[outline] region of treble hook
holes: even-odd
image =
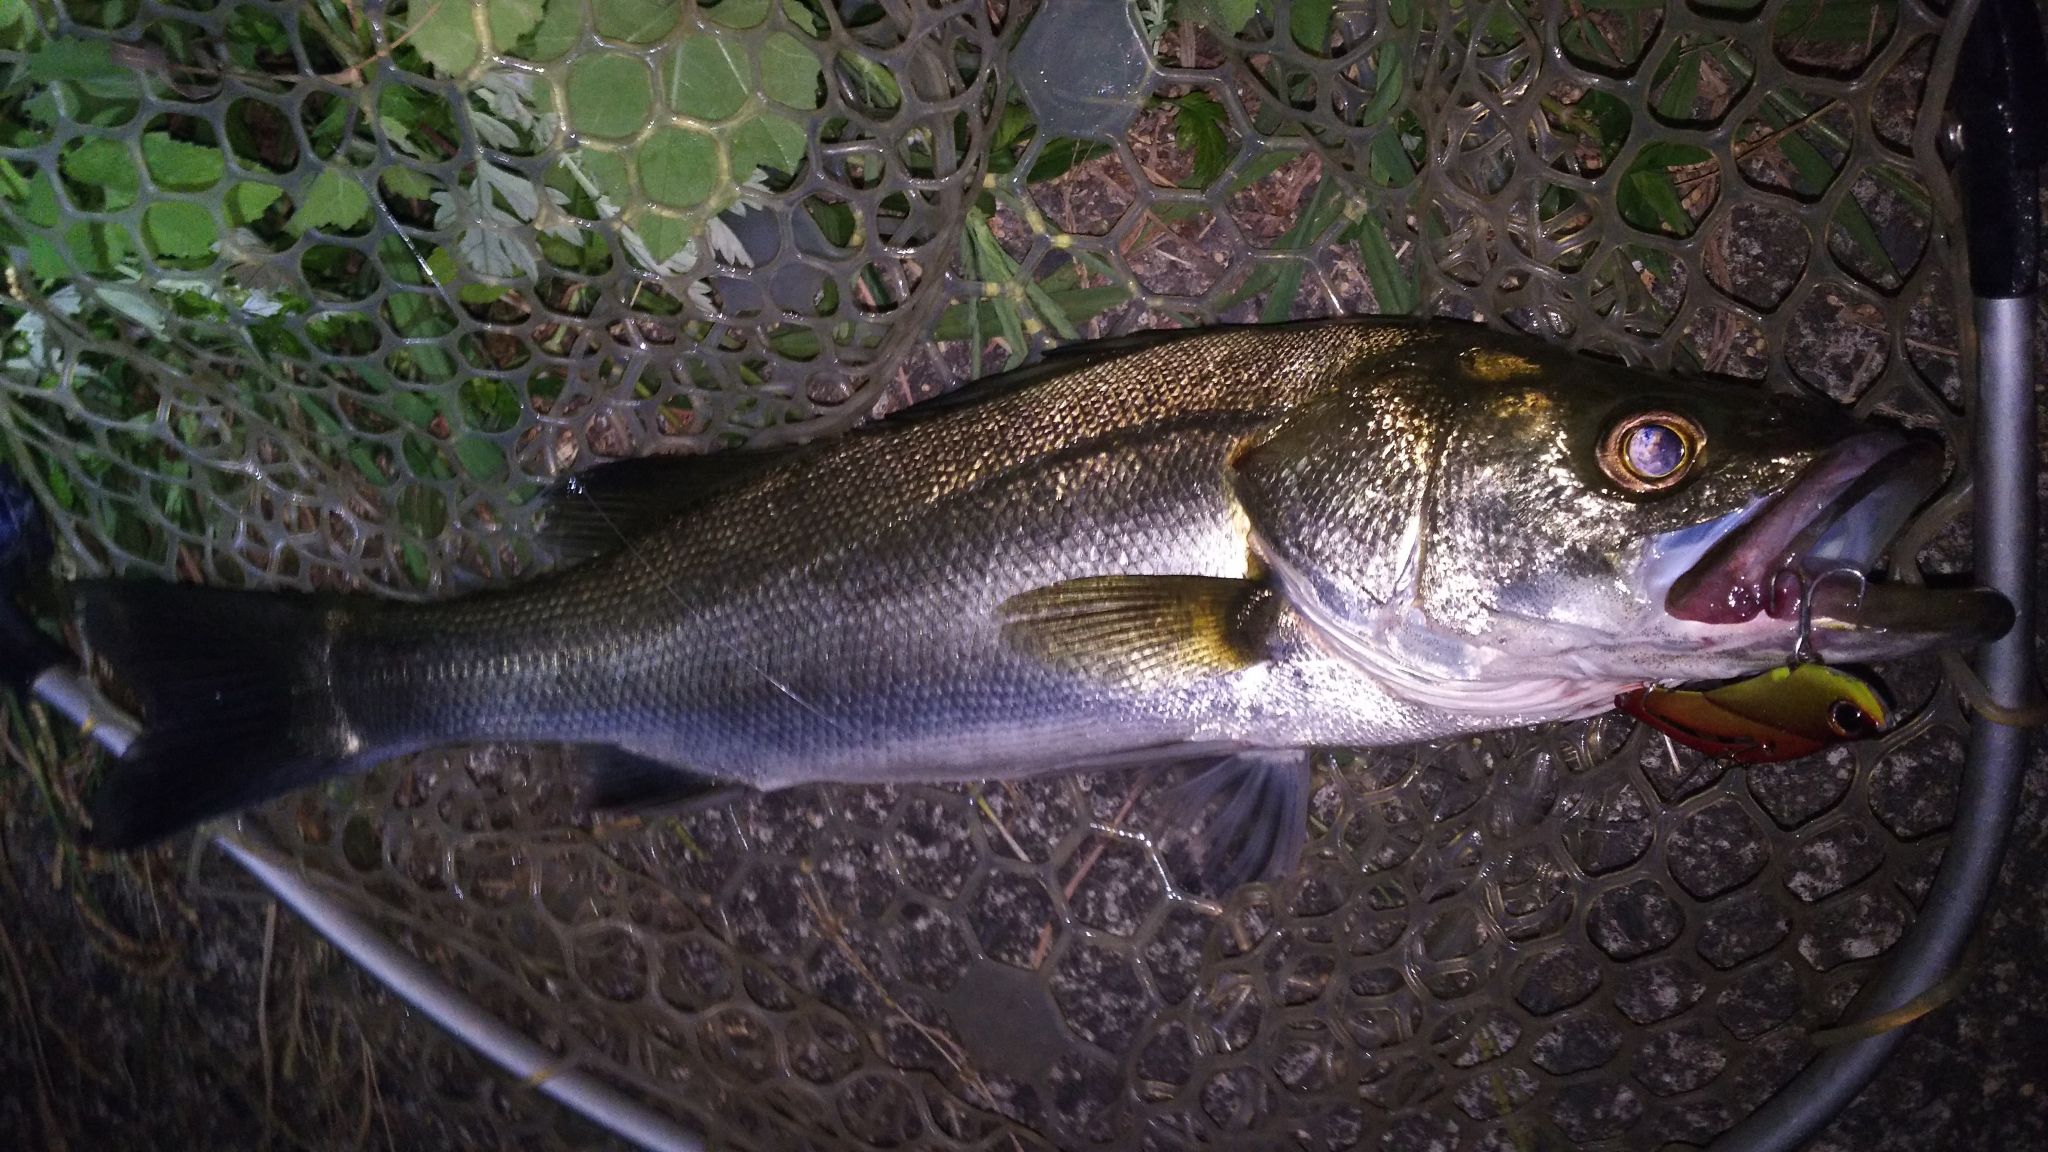
[[[1792,666],[1824,662],[1813,646],[1812,625],[1812,603],[1819,590],[1831,579],[1844,576],[1852,577],[1857,584],[1856,602],[1858,606],[1867,591],[1868,577],[1856,567],[1844,565],[1827,569],[1808,579],[1805,573],[1796,566],[1796,557],[1787,557],[1773,575],[1773,589],[1779,576],[1790,570],[1798,584],[1799,593],[1798,602],[1797,631],[1790,662]]]

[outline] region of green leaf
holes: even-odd
[[[1296,44],[1307,51],[1320,55],[1325,53],[1329,46],[1329,37],[1335,0],[1295,0],[1290,13],[1290,33]]]
[[[1006,105],[998,123],[991,146],[992,150],[1004,150],[1025,139],[1036,130],[1036,118],[1030,108],[1017,102]]]
[[[630,171],[624,156],[615,152],[585,151],[577,156],[576,161],[582,172],[596,188],[598,193],[618,205],[629,203],[633,188]]]
[[[819,198],[811,198],[804,201],[805,209],[829,243],[842,248],[851,246],[858,222],[858,218],[851,206]]]
[[[30,270],[34,276],[44,279],[65,279],[72,275],[71,269],[60,248],[47,237],[40,235],[32,235],[27,238],[30,261]]]
[[[0,0],[0,30],[9,29],[22,21],[28,14],[27,0]]]
[[[470,0],[409,0],[411,21],[407,43],[429,64],[445,76],[466,73],[478,60],[481,50],[472,16]]]
[[[788,32],[771,33],[760,46],[758,58],[762,90],[769,99],[793,108],[808,110],[820,107],[819,86],[821,67],[816,57],[804,43]]]
[[[511,293],[513,289],[507,285],[468,283],[460,286],[457,290],[457,297],[460,302],[467,305],[478,305],[487,304],[503,298]]]
[[[428,275],[435,284],[445,285],[455,282],[458,276],[458,271],[454,258],[445,247],[437,246],[428,254],[426,261]]]
[[[1259,0],[1195,0],[1192,6],[1194,13],[1201,22],[1206,24],[1213,30],[1228,36],[1242,31],[1251,21],[1258,12]]]
[[[1111,151],[1112,145],[1098,141],[1081,141],[1062,138],[1047,143],[1027,174],[1027,183],[1040,183],[1054,179],[1073,168],[1097,158]]]
[[[88,189],[95,189],[102,193],[104,210],[117,210],[133,203],[140,190],[140,177],[128,148],[118,141],[88,137],[61,156],[60,166],[65,176]]]
[[[770,9],[770,0],[721,0],[713,6],[706,6],[704,12],[714,21],[731,29],[744,29],[757,26],[765,20]]]
[[[361,223],[370,211],[370,196],[353,175],[339,168],[327,168],[320,172],[287,224],[287,229],[296,234],[315,228],[331,231],[346,231]]]
[[[647,198],[657,203],[680,209],[692,208],[706,201],[720,185],[719,155],[717,139],[700,132],[664,126],[648,138],[638,149],[640,186]]]
[[[472,377],[459,386],[464,419],[471,427],[491,432],[505,432],[516,424],[524,404],[519,393],[502,381]]]
[[[632,227],[640,236],[655,264],[664,263],[678,254],[695,236],[697,229],[693,224],[676,218],[646,212],[638,215],[632,222]]]
[[[1691,235],[1697,224],[1685,209],[1671,169],[1695,164],[1711,159],[1711,154],[1698,147],[1667,142],[1654,142],[1643,147],[1618,186],[1616,204],[1624,219],[1636,227],[1682,238]]]
[[[416,584],[425,585],[430,582],[431,572],[430,563],[426,552],[418,543],[409,540],[402,543],[400,549],[400,556],[408,575]]]
[[[1610,164],[1630,134],[1632,119],[1628,106],[1624,101],[1608,93],[1590,89],[1576,106],[1590,130],[1604,164]]]
[[[93,222],[75,225],[65,235],[66,244],[79,266],[88,272],[104,276],[115,274],[135,246],[126,228],[117,223]]]
[[[1378,221],[1369,215],[1359,220],[1349,233],[1358,244],[1367,277],[1373,288],[1377,311],[1382,314],[1415,314],[1419,308],[1420,294],[1416,278],[1402,269],[1391,244]]]
[[[1408,150],[1401,137],[1401,132],[1397,124],[1382,131],[1375,136],[1368,150],[1368,171],[1373,182],[1384,187],[1401,187],[1412,181],[1418,172],[1416,159]]]
[[[641,44],[658,42],[675,27],[682,7],[673,0],[589,0],[589,7],[596,32],[610,39]],[[574,8],[578,0],[553,0]]]
[[[392,478],[378,458],[375,449],[371,444],[359,442],[348,448],[347,456],[356,467],[360,475],[376,487],[383,487],[389,484]]]
[[[676,112],[707,121],[721,121],[729,118],[744,105],[748,94],[747,68],[744,59],[745,48],[716,35],[699,35],[682,40],[671,51],[665,65],[663,78],[668,105]]]
[[[903,98],[901,83],[883,62],[857,51],[841,50],[836,57],[837,66],[846,74],[852,86],[856,100],[865,108],[886,114],[901,107]],[[1003,135],[1008,125],[999,129],[992,147],[998,150],[1008,147],[1015,137]],[[1006,122],[1019,107],[1011,104],[1005,115]],[[807,107],[816,107],[816,98],[814,93]]]
[[[1873,0],[1794,0],[1780,10],[1773,28],[1774,35],[1780,39],[1795,39],[1865,44],[1874,36],[1881,41],[1892,18],[1888,5],[1882,8]]]
[[[464,470],[471,478],[487,482],[494,482],[503,478],[507,470],[503,451],[491,440],[478,436],[463,436],[454,442],[455,453]]]
[[[1407,54],[1399,45],[1388,43],[1381,46],[1375,53],[1375,73],[1377,86],[1360,119],[1360,123],[1369,125],[1383,122],[1391,113],[1396,103],[1406,91]]]
[[[52,456],[46,469],[46,478],[53,497],[59,505],[68,509],[78,507],[77,493],[66,470]]]
[[[36,177],[29,181],[23,215],[28,222],[40,228],[55,228],[60,218],[60,207],[52,180],[46,173],[38,173]]]
[[[567,85],[567,101],[570,124],[579,132],[600,136],[623,137],[637,133],[647,122],[653,108],[652,80],[638,58],[623,54],[607,52],[581,56],[572,64]]]
[[[1302,251],[1330,225],[1341,211],[1342,206],[1335,182],[1326,180],[1318,183],[1310,195],[1309,202],[1291,227],[1274,242],[1274,248],[1285,251]],[[1279,322],[1289,318],[1307,265],[1302,260],[1290,260],[1279,265],[1261,319],[1267,322]]]
[[[1798,178],[1794,189],[1797,194],[1813,197],[1819,196],[1832,184],[1838,174],[1836,167],[1819,149],[1810,137],[1816,137],[1826,142],[1820,122],[1806,119],[1811,114],[1795,109],[1785,110],[1766,104],[1765,117],[1776,134],[1775,143],[1785,159],[1791,163]],[[1794,129],[1787,128],[1794,122],[1793,112],[1798,112],[1798,119],[1805,120],[1804,126]]]
[[[1701,78],[1701,56],[1705,49],[1699,45],[1678,49],[1669,58],[1653,85],[1662,84],[1663,88],[1656,101],[1656,110],[1669,119],[1684,121],[1693,120]]]
[[[1281,148],[1268,148],[1255,155],[1232,181],[1232,191],[1242,190],[1287,166],[1301,155],[1299,151]]]
[[[29,54],[26,62],[29,79],[40,82],[61,81],[123,80],[132,81],[136,78],[131,69],[112,60],[111,41],[84,37],[68,37],[48,40]]]
[[[558,59],[565,55],[577,44],[583,32],[583,5],[572,0],[550,0],[539,23],[534,30],[528,57],[539,62]]]
[[[390,399],[391,406],[398,418],[406,422],[422,427],[430,426],[440,412],[432,401],[416,392],[398,391],[391,394]]]
[[[770,169],[792,175],[799,171],[807,153],[808,135],[805,128],[781,116],[766,114],[743,121],[733,132],[728,143],[734,181],[743,182],[757,169]]]
[[[1206,188],[1221,174],[1229,159],[1229,144],[1224,131],[1227,115],[1223,106],[1203,91],[1197,90],[1180,97],[1176,102],[1174,129],[1176,144],[1193,154],[1193,169],[1183,187]]]
[[[498,52],[509,49],[539,24],[543,14],[543,0],[487,0],[487,20],[493,46]],[[458,0],[443,0],[444,3],[456,3]]]
[[[429,199],[437,187],[435,183],[423,173],[398,165],[393,165],[383,169],[379,178],[388,194],[398,198],[423,201]]]
[[[143,136],[142,149],[145,163],[152,181],[160,188],[182,191],[202,191],[219,182],[225,174],[225,163],[222,153],[215,148],[180,141],[163,132],[149,132]]]
[[[1131,297],[1128,290],[1119,286],[1044,290],[1042,300],[1034,293],[1034,303],[1044,310],[1048,304],[1070,322],[1082,323],[1125,302]],[[944,312],[934,330],[932,339],[940,341],[966,340],[973,336],[977,324],[983,327],[999,327],[1003,324],[998,300],[983,299],[956,303]]]
[[[224,207],[229,224],[236,226],[248,226],[260,218],[283,194],[283,189],[274,185],[243,180],[231,186],[224,197]]]
[[[297,396],[299,410],[311,421],[323,436],[341,439],[345,437],[345,431],[339,420],[322,404],[306,393],[300,391]]]
[[[1901,278],[1898,266],[1873,223],[1861,205],[1854,198],[1844,198],[1834,220],[1835,225],[1843,230],[1851,242],[1877,270],[1888,286],[1896,285]]]
[[[178,258],[207,256],[211,253],[219,237],[213,214],[200,204],[182,201],[167,201],[149,205],[143,220],[143,236],[154,254],[160,257]]]

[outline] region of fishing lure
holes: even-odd
[[[1744,764],[1772,763],[1808,755],[1837,743],[1874,737],[1891,729],[1895,713],[1876,684],[1842,668],[1816,663],[1799,663],[1706,690],[1639,687],[1617,697],[1616,707],[1689,747]]]

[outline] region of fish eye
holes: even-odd
[[[1838,736],[1849,739],[1857,739],[1873,734],[1877,728],[1875,722],[1854,703],[1847,700],[1837,700],[1830,705],[1828,716],[1829,726]]]
[[[1635,414],[1617,422],[1602,439],[1598,463],[1612,481],[1631,492],[1646,493],[1660,492],[1675,486],[1687,476],[1697,462],[1705,441],[1704,430],[1694,421],[1672,412],[1656,411]]]

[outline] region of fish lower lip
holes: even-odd
[[[1826,570],[1847,568],[1862,574],[1938,478],[1939,448],[1880,430],[1855,437],[1815,462],[1794,482],[1710,549],[1694,566],[1674,581],[1666,598],[1666,611],[1677,618],[1713,624],[1743,623],[1765,612],[1780,619],[1796,613],[1801,590]],[[1825,556],[1814,554],[1844,551],[1843,540],[1861,542],[1867,555]],[[1861,580],[1835,581],[1855,590]]]

